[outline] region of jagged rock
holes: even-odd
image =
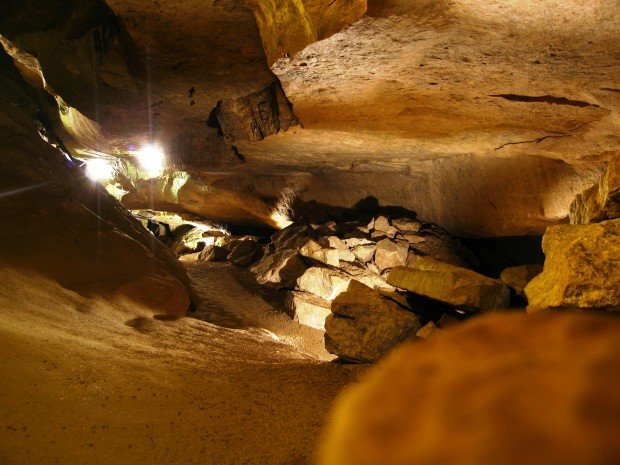
[[[331,309],[332,313],[327,318],[325,324],[325,343],[328,351],[346,360],[363,363],[377,361],[399,343],[406,339],[415,335],[416,331],[420,329],[421,325],[417,317],[411,312],[406,310],[394,301],[381,296],[378,292],[354,280],[349,283],[347,291],[339,295],[332,303]]]
[[[405,240],[410,244],[415,246],[416,245],[426,241],[426,238],[412,233],[403,233],[398,235],[403,238]]]
[[[232,248],[230,253],[227,257],[227,260],[232,263],[239,266],[248,266],[254,261],[261,250],[261,246],[256,240],[239,240]]]
[[[380,216],[374,220],[374,226],[375,232],[380,233],[384,233],[384,235],[390,238],[394,238],[394,237],[399,231],[398,229],[391,225],[388,219],[384,216]],[[381,235],[379,234],[376,236],[378,237]]]
[[[383,278],[376,273],[369,272],[369,268],[358,263],[342,263],[340,269],[345,272],[346,272],[349,278],[353,278],[374,289],[379,289],[387,291],[393,291],[394,287],[387,284]]]
[[[286,98],[278,81],[274,81],[265,88],[252,93],[246,96],[219,101],[215,109],[215,115],[218,121],[220,129],[226,141],[230,143],[237,141],[259,141],[270,135],[283,131],[299,123],[292,111],[291,105]]]
[[[381,272],[374,262],[368,262],[366,265],[369,270],[374,274],[378,276],[379,274],[380,276]]]
[[[543,266],[542,264],[533,264],[529,265],[525,265],[507,268],[502,271],[500,278],[506,285],[515,290],[516,294],[520,296],[524,296],[524,290],[527,284],[536,276],[542,272]]]
[[[401,218],[399,219],[392,219],[392,225],[398,229],[402,233],[414,233],[418,232],[422,224],[416,220],[407,218]]]
[[[204,261],[222,262],[226,261],[229,254],[229,250],[223,246],[215,245],[211,245],[204,248],[200,253],[197,260]]]
[[[338,232],[339,230],[337,223],[334,221],[330,221],[326,223],[321,225],[317,225],[315,229],[316,233],[321,236],[332,236]]]
[[[197,242],[203,238],[203,231],[190,224],[184,224],[179,226],[172,231],[174,238],[170,245],[171,250],[178,255],[196,252],[199,246],[199,242]]]
[[[412,267],[397,267],[392,269],[387,280],[388,284],[405,289],[420,295],[466,310],[479,310],[484,311],[508,307],[510,293],[508,289],[501,281],[489,278],[473,271],[441,262],[430,257],[420,257]]]
[[[431,321],[430,321],[420,329],[417,331],[416,336],[419,338],[423,339],[427,339],[431,337],[439,331],[439,328]]]
[[[257,282],[262,285],[275,288],[293,288],[297,279],[306,271],[307,267],[297,250],[286,249],[279,250],[270,255],[265,256],[262,260],[253,265],[250,270],[255,273]]]
[[[338,256],[339,260],[350,262],[355,261],[355,256],[349,249],[345,242],[336,236],[331,236],[327,237],[321,238],[319,242],[324,246],[333,248],[338,251]]]
[[[408,248],[398,244],[388,239],[383,239],[377,243],[374,261],[377,266],[381,271],[398,266],[401,266],[405,265],[407,258]]]
[[[609,162],[606,170],[598,183],[576,196],[570,207],[569,217],[571,224],[586,224],[601,221],[615,219],[620,217],[620,154],[615,154]]]
[[[543,271],[526,286],[525,291],[529,304],[528,311],[546,308],[570,308],[620,310],[620,219],[585,225],[561,225],[548,228],[543,238],[543,250],[546,256]]]
[[[295,223],[275,233],[271,236],[271,240],[276,249],[291,249],[296,248],[303,244],[304,240],[308,237],[316,239],[316,233],[312,227],[304,224],[300,225]]]
[[[374,245],[375,243],[367,238],[366,236],[362,237],[353,237],[344,239],[343,241],[348,248],[352,249],[360,245]]]
[[[373,242],[369,244],[360,245],[353,247],[352,252],[357,259],[364,263],[370,262],[374,258],[377,247]]]
[[[349,284],[351,277],[339,271],[321,267],[310,267],[297,279],[297,289],[313,294],[329,301],[333,300],[337,296],[346,289]]]
[[[290,291],[287,295],[285,304],[287,309],[292,317],[301,324],[318,329],[324,329],[326,317],[331,313],[330,306],[330,302],[312,294],[304,292]]]
[[[310,238],[306,243],[299,248],[299,253],[303,256],[331,266],[338,267],[339,265],[339,251],[333,248],[325,248],[320,244]]]
[[[610,465],[617,462],[619,426],[617,419],[620,401],[617,391],[620,361],[620,320],[593,315],[562,313],[531,315],[505,314],[486,315],[434,335],[431,341],[417,341],[404,344],[376,367],[365,379],[349,388],[337,400],[317,464],[323,465],[462,465],[466,464],[539,465]]]

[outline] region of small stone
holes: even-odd
[[[299,249],[299,253],[303,256],[331,266],[338,267],[339,265],[339,254],[338,250],[331,248],[324,248],[321,244],[309,238]]]
[[[418,232],[421,226],[420,222],[416,220],[407,218],[402,218],[398,219],[392,219],[392,225],[402,232],[410,233],[414,233]]]
[[[398,244],[388,239],[383,239],[377,243],[374,261],[377,266],[381,271],[398,266],[402,266],[406,263],[408,252],[408,248]]]
[[[416,334],[416,336],[423,339],[427,339],[431,337],[434,333],[435,333],[440,330],[439,329],[432,321],[430,321],[419,330]]]
[[[370,262],[374,257],[376,250],[376,245],[373,243],[363,245],[359,245],[353,248],[352,252],[357,259],[364,263]]]

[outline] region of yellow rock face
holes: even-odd
[[[549,227],[543,238],[543,250],[546,256],[543,272],[531,281],[525,289],[529,304],[528,310],[533,311],[542,308],[570,308],[619,310],[620,306],[620,219],[587,225],[566,225]]]
[[[318,465],[584,465],[610,465],[617,463],[618,453],[620,398],[616,392],[620,380],[620,320],[607,316],[555,313],[534,315],[496,314],[479,318],[437,335],[428,341],[411,343],[399,349],[373,370],[365,380],[343,392],[337,402],[319,459]]]
[[[405,289],[420,295],[460,308],[466,309],[489,310],[508,307],[509,298],[509,290],[502,282],[479,274],[471,270],[444,263],[429,257],[422,257],[415,262],[413,267],[394,267],[387,279],[388,284]]]
[[[609,162],[606,170],[598,183],[580,194],[576,196],[570,207],[570,212],[569,216],[571,224],[586,224],[603,220],[620,218],[620,153],[616,153]]]

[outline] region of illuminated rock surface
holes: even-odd
[[[620,219],[586,225],[563,225],[549,228],[543,238],[543,247],[546,257],[543,272],[531,281],[525,289],[529,304],[529,309],[534,310],[542,308],[566,308],[620,310]]]

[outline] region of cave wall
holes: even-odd
[[[3,226],[0,230],[0,266],[18,269],[22,272],[53,279],[66,288],[87,297],[105,298],[120,305],[136,305],[160,314],[183,315],[195,296],[185,272],[172,253],[156,240],[113,198],[99,185],[88,180],[83,170],[62,148],[52,146],[51,132],[41,123],[40,116],[48,111],[37,98],[37,93],[24,80],[8,54],[0,50],[0,138],[3,142],[0,147],[0,202],[3,214]]]

